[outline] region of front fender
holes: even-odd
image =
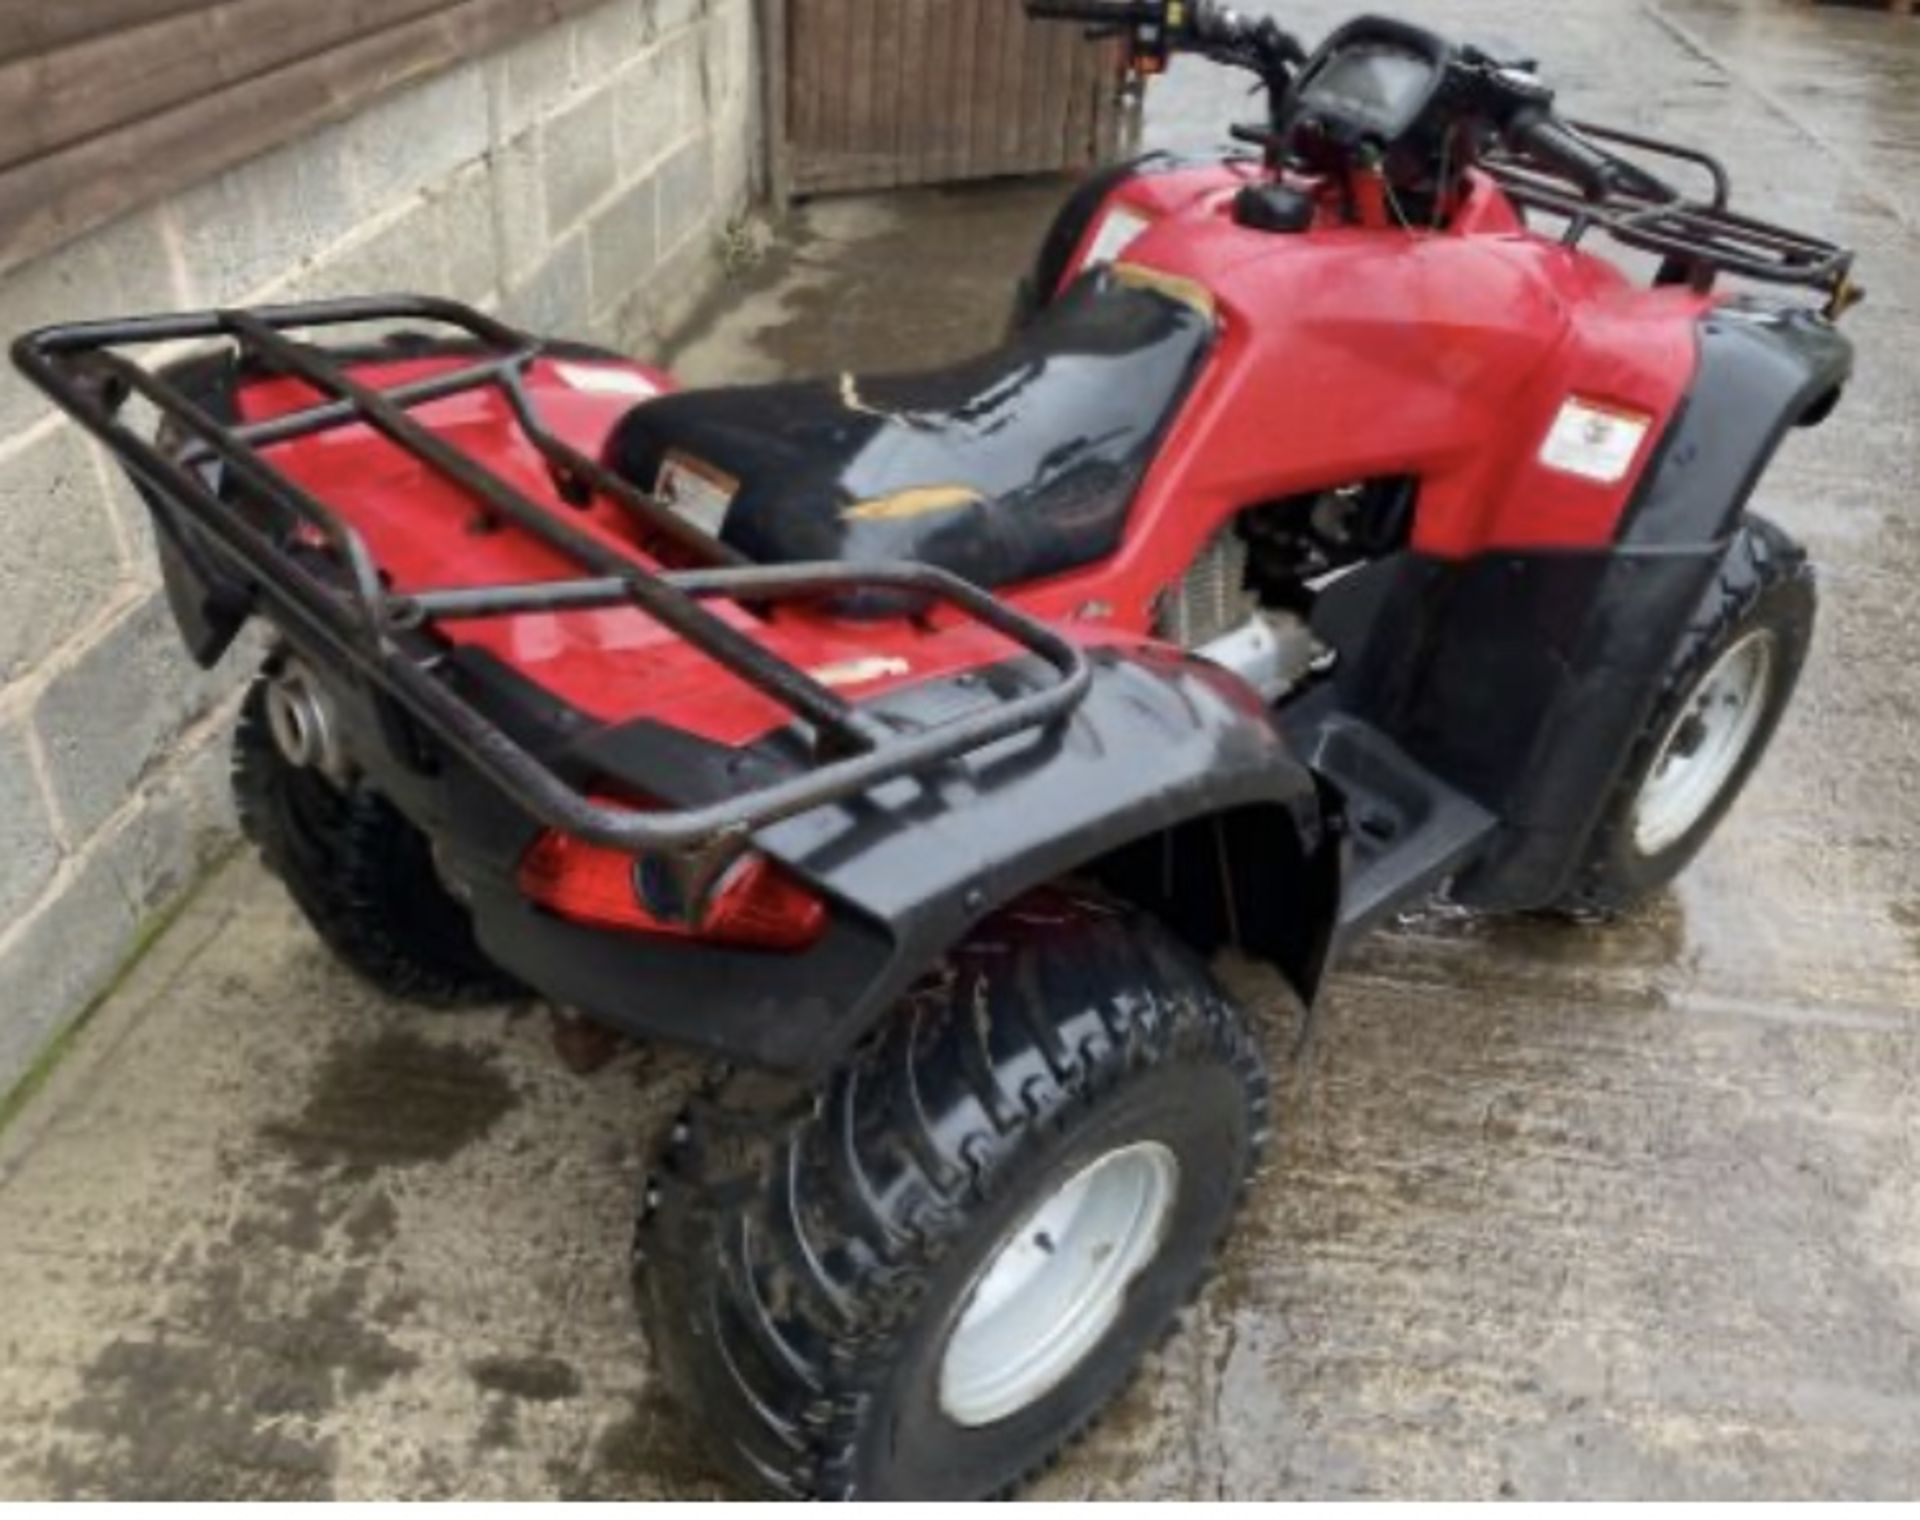
[[[1687,398],[1623,523],[1620,542],[1630,551],[1723,548],[1752,492],[1788,430],[1822,421],[1832,410],[1852,373],[1852,343],[1829,322],[1804,308],[1738,303],[1717,308],[1701,319],[1698,336],[1699,362]]]
[[[1561,607],[1582,607],[1578,630],[1548,697],[1522,780],[1497,803],[1506,825],[1499,843],[1455,888],[1461,902],[1502,912],[1554,902],[1572,879],[1652,705],[1677,643],[1728,552],[1753,490],[1791,427],[1824,421],[1852,373],[1852,345],[1828,321],[1805,309],[1739,303],[1713,309],[1699,321],[1699,364],[1688,395],[1625,516],[1617,543],[1600,556],[1565,556],[1524,566],[1521,582],[1535,584]]]

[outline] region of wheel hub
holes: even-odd
[[[1000,1240],[972,1284],[961,1317],[949,1337],[940,1368],[940,1403],[947,1416],[962,1426],[983,1426],[1014,1414],[1053,1391],[1092,1352],[1122,1312],[1130,1285],[1154,1258],[1164,1240],[1178,1192],[1179,1164],[1172,1151],[1158,1142],[1139,1142],[1106,1153],[1067,1179]]]
[[[1756,735],[1771,692],[1774,663],[1772,634],[1758,629],[1731,644],[1694,688],[1662,741],[1638,795],[1634,812],[1634,842],[1641,855],[1654,856],[1683,838],[1706,816],[1737,772]]]

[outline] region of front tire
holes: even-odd
[[[1811,641],[1816,604],[1813,574],[1799,545],[1767,519],[1749,514],[1743,522],[1710,589],[1675,653],[1659,698],[1610,797],[1575,886],[1555,907],[1577,916],[1604,916],[1623,911],[1669,883],[1693,860],[1736,799],[1764,753],[1791,699]]]
[[[852,1061],[817,1090],[758,1105],[743,1096],[745,1078],[688,1113],[670,1135],[641,1213],[635,1277],[643,1319],[663,1374],[724,1470],[749,1489],[796,1497],[970,1499],[1006,1492],[1043,1467],[1115,1396],[1203,1281],[1259,1153],[1268,1126],[1269,1081],[1246,1021],[1191,954],[1138,912],[1091,897],[1048,891],[988,920]]]
[[[243,702],[233,744],[232,785],[242,829],[328,948],[358,975],[393,997],[448,1008],[524,997],[526,989],[487,959],[474,939],[470,917],[437,876],[428,839],[363,780],[339,786],[312,767],[294,765],[281,751],[268,720],[265,675],[256,679]]]

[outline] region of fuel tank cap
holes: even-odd
[[[1284,184],[1263,183],[1244,186],[1234,198],[1233,213],[1236,224],[1257,231],[1276,233],[1296,233],[1308,230],[1314,220],[1315,202],[1309,194]]]

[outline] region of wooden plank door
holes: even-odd
[[[1124,134],[1124,114],[1116,104],[1117,61],[1113,45],[1090,42],[1071,24],[1031,22],[1018,0],[785,0],[783,21],[785,141],[780,148],[786,184],[798,195],[937,183],[1083,167],[1117,153]],[[768,52],[780,67],[781,47]]]

